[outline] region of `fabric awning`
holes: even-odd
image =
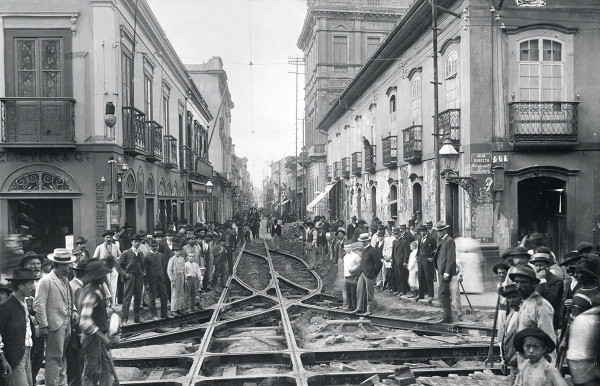
[[[323,198],[327,196],[330,190],[334,187],[337,182],[330,184],[326,185],[324,191],[319,194],[316,198],[307,205],[307,211],[311,212],[314,208]]]

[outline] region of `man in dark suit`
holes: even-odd
[[[430,234],[425,226],[421,225],[418,229],[420,236],[418,239],[418,249],[417,256],[418,272],[419,294],[416,300],[423,299],[427,292],[428,297],[428,302],[431,303],[434,296],[434,279],[435,273],[434,256],[437,246],[437,242],[434,237]]]
[[[371,239],[367,233],[364,233],[359,236],[358,241],[363,243],[364,247],[364,250],[362,254],[360,267],[362,272],[358,280],[357,289],[357,307],[354,313],[359,313],[365,316],[371,315],[374,307],[374,288],[375,280],[381,268],[382,264],[381,262],[382,256],[378,249],[371,246]]]
[[[159,252],[160,243],[154,239],[149,242],[150,253],[143,257],[143,270],[149,289],[149,300],[148,302],[151,314],[154,320],[158,319],[156,304],[156,300],[157,294],[160,299],[161,311],[161,318],[168,318],[168,313],[167,306],[168,296],[166,288],[166,282],[165,278],[167,277],[165,270],[166,263],[165,262],[166,259],[163,253]]]
[[[409,273],[407,268],[410,254],[410,243],[414,240],[412,235],[407,231],[407,227],[404,223],[399,226],[399,235],[394,243],[393,252],[393,260],[396,265],[397,275],[397,290],[400,295],[404,295],[410,291],[410,287],[408,283],[408,279]]]
[[[122,309],[122,324],[127,323],[131,301],[133,297],[134,305],[134,323],[140,323],[140,311],[142,298],[143,282],[143,252],[139,249],[143,237],[138,233],[131,238],[132,247],[124,252],[121,256],[117,264],[116,268],[124,282],[124,297]]]
[[[451,299],[450,284],[452,276],[456,275],[456,246],[454,241],[448,234],[450,226],[441,221],[436,224],[434,229],[438,235],[438,243],[436,255],[438,273],[439,277],[438,282],[439,287],[438,296],[444,312],[443,318],[440,323],[452,323]]]
[[[350,225],[349,223],[346,230],[346,234],[349,239],[352,239],[356,228],[357,226],[357,218],[356,216],[352,216]]]
[[[554,263],[549,254],[545,253],[535,253],[529,262],[536,267],[536,274],[540,282],[536,286],[536,291],[552,305],[554,309],[553,323],[555,330],[559,328],[561,313],[561,304],[563,296],[563,281],[556,275],[551,272],[550,268]]]

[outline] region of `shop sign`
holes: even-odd
[[[490,174],[492,173],[492,153],[471,153],[471,164],[470,171],[471,175],[475,175]]]
[[[67,162],[73,160],[80,163],[87,162],[91,162],[91,157],[89,152],[70,152],[62,154],[59,153],[55,154],[22,154],[7,152],[0,152],[0,164],[5,163],[42,163],[49,164]]]

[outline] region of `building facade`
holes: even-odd
[[[102,232],[114,224],[130,223],[136,230],[145,229],[151,232],[157,224],[165,225],[184,219],[194,223],[199,217],[201,203],[209,200],[205,185],[214,175],[208,157],[208,128],[213,118],[205,101],[169,42],[147,3],[142,0],[44,0],[4,1],[0,14],[0,52],[3,69],[0,73],[1,128],[0,209],[3,219],[0,223],[0,237],[16,233],[25,225],[34,238],[29,248],[41,253],[65,246],[65,235],[83,236],[91,240],[90,245],[101,241]]]
[[[378,50],[347,87],[316,127],[327,133],[327,163],[330,180],[336,184],[329,195],[329,202],[346,220],[355,215],[367,220],[397,218],[398,223],[405,223],[419,212],[423,220],[444,220],[451,225],[453,234],[476,238],[491,248],[515,246],[526,233],[543,232],[549,245],[559,257],[580,241],[599,241],[600,199],[600,148],[597,138],[599,113],[592,102],[600,98],[599,75],[588,66],[599,59],[600,39],[595,30],[588,28],[598,16],[600,7],[597,2],[584,0],[573,2],[547,1],[544,8],[523,8],[510,1],[497,10],[492,1],[439,1],[439,5],[462,17],[439,13],[438,57],[439,101],[438,132],[434,134],[433,48],[431,27],[431,5],[426,1],[415,1]],[[435,165],[435,140],[443,149],[438,170]],[[436,178],[441,178],[440,191],[436,189]],[[440,196],[440,207],[436,207],[436,196]]]
[[[301,155],[305,188],[307,202],[314,200],[314,191],[323,191],[326,183],[326,133],[317,129],[318,124],[348,84],[356,75],[406,10],[411,0],[398,0],[379,2],[360,0],[352,0],[343,2],[328,0],[307,0],[308,9],[303,28],[297,44],[304,54],[305,64],[305,100],[304,151]],[[316,214],[338,216],[337,212],[329,212],[327,201],[322,201],[312,209]]]

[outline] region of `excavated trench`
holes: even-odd
[[[323,286],[321,279],[302,259],[282,252],[268,251],[262,241],[246,244],[237,256],[233,274],[223,291],[212,295],[216,300],[215,304],[195,315],[178,316],[174,320],[143,323],[124,330],[122,347],[112,350],[121,384],[168,385],[275,385],[357,385],[373,376],[386,381],[372,384],[402,384],[397,379],[425,381],[430,385],[479,384],[494,386],[506,378],[493,375],[499,369],[484,370],[483,361],[488,353],[490,330],[485,328],[439,325],[395,317],[376,316],[364,318],[333,308],[340,305],[340,299],[321,293]],[[493,354],[498,357],[497,346]],[[385,378],[395,376],[396,381]]]

